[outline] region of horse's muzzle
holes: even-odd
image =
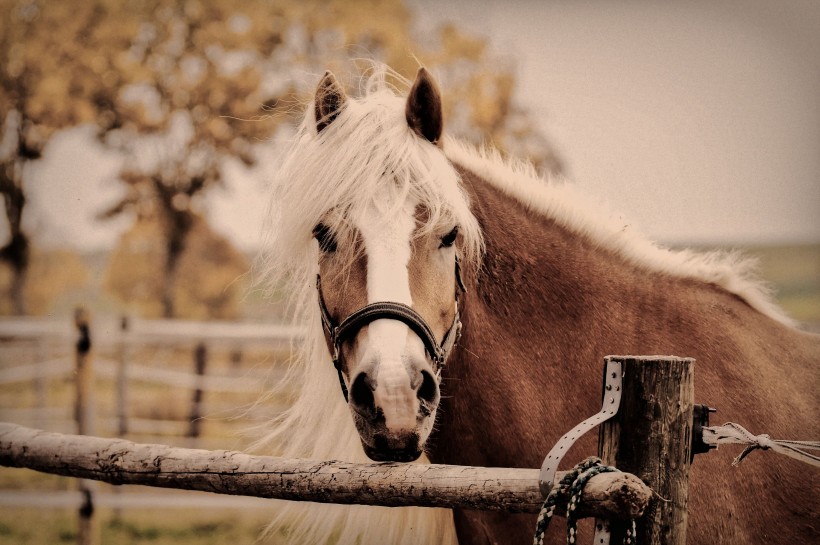
[[[362,439],[362,443],[365,453],[371,460],[379,462],[410,462],[414,461],[420,457],[422,453],[419,443],[419,437],[415,432],[402,438],[390,437],[380,434],[378,434],[373,437],[375,445],[369,445]]]

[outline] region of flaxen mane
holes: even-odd
[[[406,124],[403,99],[386,84],[383,70],[366,80],[362,99],[352,99],[330,126],[317,135],[313,108],[309,108],[273,180],[273,193],[265,269],[269,286],[278,293],[285,293],[295,322],[306,330],[306,338],[295,349],[283,388],[296,392],[294,404],[275,421],[255,449],[281,456],[368,462],[347,409],[322,333],[315,286],[319,248],[310,234],[317,223],[332,221],[337,238],[350,238],[350,228],[369,203],[399,209],[408,197],[425,205],[430,226],[446,215],[459,225],[464,241],[462,260],[474,261],[480,256],[481,234],[458,182],[458,176],[443,154],[419,140]],[[286,526],[291,542],[298,543],[374,543],[455,543],[451,513],[445,510],[368,508],[324,505],[320,511],[295,503],[282,503],[280,513],[271,527]],[[391,180],[391,202],[374,202],[374,196],[385,181],[386,172]]]

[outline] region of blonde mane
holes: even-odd
[[[364,81],[361,99],[350,98],[336,119],[317,135],[312,105],[308,110],[273,178],[273,193],[263,267],[267,285],[275,293],[285,294],[294,322],[306,331],[306,338],[293,348],[288,373],[282,384],[282,394],[292,393],[294,402],[282,415],[267,425],[267,433],[253,449],[284,457],[368,462],[344,399],[322,333],[315,283],[320,252],[311,232],[319,222],[330,224],[340,241],[352,237],[351,229],[373,203],[389,217],[409,199],[424,204],[426,221],[421,233],[444,221],[457,223],[463,236],[459,251],[463,260],[474,261],[481,255],[482,235],[454,169],[437,147],[419,138],[408,126],[404,115],[405,100],[385,82],[385,70],[378,70]],[[284,501],[269,531],[285,528],[288,543],[390,544],[456,543],[451,510],[412,508],[378,508],[355,506],[313,506]],[[391,196],[386,202],[374,200],[387,184]]]
[[[445,143],[445,154],[453,163],[469,170],[532,210],[551,218],[566,228],[592,241],[600,247],[613,251],[639,267],[669,275],[694,279],[717,285],[736,295],[758,311],[786,325],[794,327],[795,323],[776,303],[768,286],[758,278],[756,261],[735,252],[718,251],[705,253],[688,250],[674,251],[657,246],[620,217],[613,214],[600,204],[592,204],[571,185],[558,182],[548,182],[538,176],[528,163],[502,158],[497,151],[490,149],[477,150],[459,141],[448,139]]]

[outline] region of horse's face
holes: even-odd
[[[337,354],[337,364],[348,392],[348,404],[366,454],[376,461],[412,461],[419,457],[433,426],[440,397],[439,385],[441,361],[437,361],[429,337],[440,346],[445,338],[456,335],[457,324],[456,245],[459,227],[450,219],[431,220],[429,211],[409,196],[392,191],[390,173],[385,172],[383,192],[352,218],[337,210],[330,210],[312,232],[319,245],[320,291],[327,319],[326,338],[330,351]],[[429,102],[438,100],[437,90],[425,72],[421,72],[408,99],[407,120],[418,136],[434,143],[440,136],[440,107],[433,107],[439,118],[435,129],[436,122],[418,122],[417,117],[430,116]],[[320,132],[331,123],[345,102],[344,93],[330,74],[320,84],[316,99],[317,128]],[[400,303],[392,308],[400,313],[408,306],[416,316],[408,320],[389,314],[374,314],[345,331],[345,319],[380,302]],[[333,339],[333,329],[340,325],[344,331],[339,340]],[[428,337],[413,320],[423,322],[432,335]],[[425,103],[422,111],[413,103],[420,100]]]

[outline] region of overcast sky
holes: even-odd
[[[488,37],[495,52],[518,65],[518,96],[531,109],[567,164],[571,179],[633,220],[650,236],[668,242],[742,243],[820,241],[820,2],[752,0],[667,2],[633,1],[513,1],[467,0],[450,2],[412,0],[429,25],[447,18]]]
[[[500,61],[517,67],[519,97],[557,148],[566,165],[568,176],[587,192],[629,218],[650,237],[669,244],[732,244],[820,242],[820,2],[750,0],[741,2],[556,1],[407,0],[418,13],[420,29],[429,29],[449,20],[487,38]],[[110,247],[127,222],[99,224],[92,216],[117,196],[109,178],[115,174],[116,160],[92,142],[83,129],[76,129],[51,141],[42,164],[33,167],[28,186],[33,210],[25,220],[39,242],[96,249]],[[217,189],[209,199],[209,217],[216,228],[247,250],[258,242],[264,207],[264,180],[232,165],[226,189]]]

